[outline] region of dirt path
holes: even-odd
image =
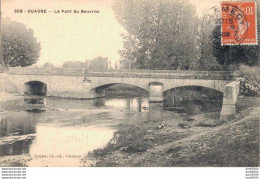
[[[197,134],[195,134],[186,138],[181,139],[174,142],[168,143],[154,148],[138,159],[141,160],[147,156],[145,155],[148,155],[152,153],[163,152],[167,151],[170,147],[175,146],[180,144],[197,140],[201,137],[203,136],[210,135],[213,133],[216,133],[222,130],[230,128],[230,127],[244,122],[248,120],[260,120],[260,107],[256,108],[254,108],[250,114],[251,115],[249,115],[238,121],[234,122],[228,122],[226,125],[217,127],[212,129],[208,129],[207,131],[201,132]]]
[[[251,114],[247,116],[240,120],[234,122],[232,121],[228,123],[223,126],[221,126],[196,134],[193,135],[186,138],[181,139],[174,142],[169,143],[159,146],[155,147],[142,155],[143,156],[138,157],[134,163],[139,164],[144,164],[147,158],[148,158],[153,155],[162,153],[166,153],[170,150],[173,150],[173,148],[183,147],[191,144],[192,143],[198,143],[198,141],[202,138],[210,138],[219,135],[223,135],[223,131],[226,131],[226,135],[228,134],[229,130],[238,126],[239,125],[247,123],[253,122],[259,125],[260,119],[260,107],[256,108],[255,108],[249,113]],[[240,132],[241,134],[241,131],[237,132],[239,133]]]

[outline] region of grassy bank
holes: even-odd
[[[32,158],[27,156],[28,155],[17,155],[13,156],[9,156],[1,157],[0,160],[0,167],[28,167],[27,163],[31,160],[32,160]]]
[[[191,124],[187,127],[178,127],[170,125],[170,121],[175,119],[166,119],[151,121],[141,121],[136,124],[121,126],[118,132],[115,133],[114,137],[105,148],[96,150],[88,155],[83,162],[94,161],[93,166],[144,166],[187,166],[191,167],[200,166],[222,166],[231,167],[259,166],[259,134],[260,98],[247,97],[238,100],[237,113],[233,120],[226,123],[217,123],[216,116],[207,116],[202,120],[188,117],[184,117],[182,121]],[[198,124],[208,123],[209,120],[216,125],[200,125]]]

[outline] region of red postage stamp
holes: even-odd
[[[254,1],[248,1],[244,2],[222,2],[221,4],[222,26],[222,33],[221,44],[224,45],[256,45],[258,44],[257,39],[257,25],[256,12],[257,14],[256,7],[256,2]]]

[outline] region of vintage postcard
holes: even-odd
[[[0,166],[6,169],[5,176],[15,171],[11,167],[188,167],[248,167],[248,173],[244,172],[244,177],[251,177],[252,172],[258,172],[259,162],[260,73],[259,18],[260,1],[177,0],[21,0],[1,0],[0,97]]]

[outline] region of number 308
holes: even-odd
[[[14,13],[23,13],[23,10],[21,9],[14,9]]]

